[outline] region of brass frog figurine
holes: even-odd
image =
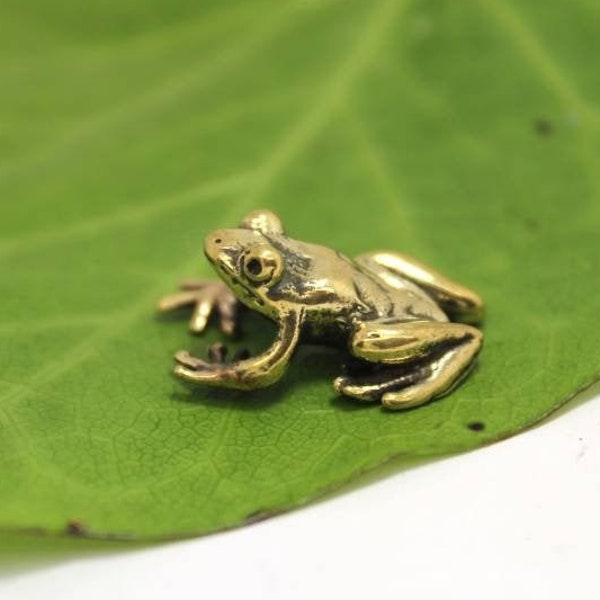
[[[485,310],[477,294],[404,255],[385,251],[363,254],[353,260],[332,249],[295,240],[287,236],[278,217],[270,211],[260,210],[249,214],[236,229],[222,229],[209,234],[204,243],[205,254],[222,280],[218,282],[193,281],[182,284],[182,292],[162,299],[158,307],[164,311],[185,306],[194,307],[189,329],[197,333],[204,331],[211,313],[219,312],[222,330],[230,335],[235,332],[240,303],[278,323],[278,335],[271,347],[259,356],[225,363],[221,360],[207,362],[182,351],[176,354],[175,375],[193,383],[249,390],[271,385],[282,377],[300,340],[330,344],[345,345],[354,359],[355,370],[335,379],[334,388],[338,393],[366,401],[380,401],[388,409],[403,409],[418,406],[450,392],[467,374],[482,346],[482,334],[474,325],[481,322]]]

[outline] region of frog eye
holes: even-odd
[[[240,225],[240,227],[260,232],[264,234],[269,233],[282,234],[284,231],[281,221],[272,211],[262,209],[254,211],[245,218]]]
[[[258,283],[273,283],[279,279],[282,271],[282,260],[280,254],[270,248],[260,247],[262,248],[253,248],[244,255],[242,264],[244,275],[253,282]]]

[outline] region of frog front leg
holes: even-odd
[[[424,321],[403,322],[393,318],[387,318],[359,324],[350,340],[350,352],[356,357],[377,365],[378,369],[365,375],[338,377],[333,385],[339,393],[363,400],[380,400],[385,407],[392,409],[409,408],[423,404],[452,390],[469,370],[482,346],[482,334],[478,329],[464,324]]]
[[[175,375],[190,382],[220,387],[249,390],[266,387],[280,379],[286,370],[290,360],[299,340],[302,321],[302,312],[290,312],[280,316],[278,334],[276,339],[269,349],[258,356],[228,364],[220,363],[209,363],[190,356],[185,352],[181,352],[176,355],[177,364],[174,370]]]
[[[221,330],[228,335],[234,335],[237,331],[237,325],[240,303],[224,282],[208,280],[191,280],[180,283],[180,292],[163,297],[159,302],[158,309],[162,312],[167,312],[186,307],[192,307],[192,315],[189,322],[189,329],[194,333],[201,333],[205,330],[211,315],[216,311],[219,316]]]

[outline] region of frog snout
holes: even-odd
[[[204,242],[204,251],[207,257],[212,263],[225,264],[229,266],[235,263],[236,256],[239,252],[239,245],[236,241],[235,237],[230,230],[217,230],[207,235]]]
[[[211,257],[216,257],[219,252],[222,251],[226,237],[225,232],[221,231],[215,231],[206,236],[204,243],[204,249],[206,254]]]

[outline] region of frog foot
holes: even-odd
[[[379,401],[388,409],[399,410],[419,406],[429,401],[446,395],[460,383],[474,366],[473,357],[479,350],[480,338],[474,338],[463,345],[459,345],[431,358],[400,365],[389,365],[375,364],[369,369],[356,370],[334,380],[334,388],[338,393],[368,402]]]
[[[415,407],[447,394],[459,384],[473,365],[482,345],[482,333],[470,325],[449,322],[419,321],[399,322],[386,318],[358,324],[351,339],[351,351],[354,358],[360,359],[370,364],[363,373],[355,371],[334,381],[334,387],[339,393],[367,401],[378,400],[388,409],[397,410]]]
[[[210,369],[217,365],[225,365],[228,352],[228,348],[220,342],[217,342],[208,347],[209,361],[193,356],[186,350],[182,350],[176,353],[174,357],[177,364],[191,370],[197,371]],[[251,353],[245,348],[242,348],[232,355],[232,363],[236,363],[249,358]]]
[[[427,376],[427,366],[409,369],[404,366],[378,366],[366,365],[362,369],[356,370],[352,369],[349,373],[334,379],[334,389],[339,394],[352,397],[365,402],[381,401],[385,394],[393,394],[416,384]]]
[[[210,363],[199,358],[191,355],[188,351],[182,350],[174,354],[174,358],[177,364],[188,369],[195,371],[210,368]]]
[[[186,307],[193,307],[193,312],[189,324],[189,329],[194,333],[201,333],[206,329],[210,316],[216,312],[219,316],[221,331],[230,336],[234,336],[238,330],[238,317],[239,301],[225,284],[219,281],[185,281],[180,284],[181,292],[163,297],[158,304],[159,311],[166,312]]]

